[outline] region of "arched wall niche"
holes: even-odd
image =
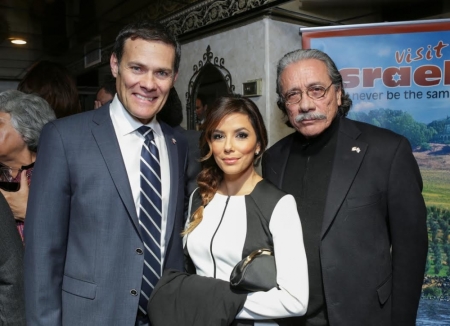
[[[234,94],[235,87],[232,83],[232,77],[228,69],[224,65],[226,61],[222,58],[215,57],[208,44],[206,51],[203,55],[203,60],[200,60],[193,68],[194,73],[190,79],[188,87],[188,92],[186,92],[186,107],[187,129],[191,130],[196,129],[197,118],[195,110],[197,97],[200,93],[206,101],[204,104],[210,105],[217,97]]]

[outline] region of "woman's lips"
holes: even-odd
[[[221,159],[227,164],[233,164],[238,161],[238,158],[224,158],[226,159]]]

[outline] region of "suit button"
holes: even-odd
[[[130,290],[131,295],[136,296],[137,296],[137,291],[135,289],[131,289],[133,290]]]
[[[137,254],[142,255],[143,254],[143,250],[141,248],[137,248],[136,251]]]

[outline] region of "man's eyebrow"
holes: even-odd
[[[132,65],[144,66],[146,65],[138,61],[129,61],[128,64],[129,66]]]

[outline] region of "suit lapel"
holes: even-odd
[[[140,230],[137,214],[126,169],[123,161],[122,156],[115,132],[109,113],[109,105],[108,108],[97,109],[94,115],[93,120],[94,124],[92,128],[92,132],[103,157],[108,170],[119,194],[137,230]]]
[[[180,175],[179,174],[179,159],[178,154],[177,141],[173,134],[173,130],[164,123],[160,122],[161,127],[164,135],[169,159],[170,177],[170,192],[168,209],[167,216],[167,220],[165,236],[165,243],[169,243],[169,240],[172,234],[173,229],[175,220],[175,216],[177,207],[178,195],[178,187],[180,186],[178,183]]]
[[[332,174],[331,176],[325,208],[321,236],[323,238],[329,228],[344,200],[351,186],[365,155],[368,145],[362,141],[358,141],[357,138],[361,132],[351,122],[346,119],[341,119],[339,127],[339,131],[337,144]]]

